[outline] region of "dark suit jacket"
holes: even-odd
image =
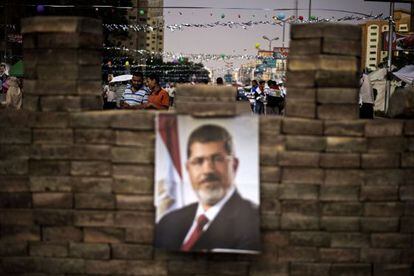
[[[256,205],[242,198],[237,191],[236,191],[223,207],[210,225],[193,247],[191,251],[208,251],[214,249],[252,250],[256,251],[260,251],[260,226],[259,211]],[[155,247],[171,250],[179,250],[193,222],[197,209],[198,203],[194,203],[174,211],[164,216],[156,226]]]

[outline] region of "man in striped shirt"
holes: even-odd
[[[121,100],[121,104],[120,104],[122,109],[138,109],[142,108],[142,105],[147,103],[150,92],[148,88],[143,84],[143,74],[140,72],[134,72],[130,85],[128,85],[124,92]]]

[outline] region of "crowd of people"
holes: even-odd
[[[173,104],[174,91],[169,87],[165,89],[161,87],[159,78],[156,74],[152,74],[145,78],[141,72],[134,72],[132,75],[132,79],[126,85],[121,83],[122,84],[116,86],[110,82],[113,76],[108,76],[109,84],[104,86],[103,93],[104,109],[144,109],[167,110]]]
[[[251,89],[248,97],[251,105],[251,109],[253,113],[261,115],[279,115],[284,114],[285,101],[286,91],[282,85],[273,80],[266,81],[262,80],[258,81],[253,79]]]

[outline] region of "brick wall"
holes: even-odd
[[[154,162],[154,124],[155,112],[135,111],[85,111],[81,106],[78,112],[30,110],[20,112],[0,111],[0,275],[259,275],[410,275],[411,265],[414,261],[414,121],[378,120],[369,121],[354,119],[341,120],[318,117],[317,108],[326,103],[317,101],[315,96],[310,100],[305,97],[299,100],[315,106],[312,118],[305,118],[299,112],[287,117],[260,117],[261,230],[264,252],[257,256],[230,254],[195,254],[169,253],[152,248],[154,223],[153,192]],[[195,91],[183,86],[177,93],[177,113],[201,116],[235,116],[238,108],[233,106],[226,90],[209,91],[206,87]],[[318,96],[318,84],[312,78],[307,91]],[[336,99],[338,82],[332,80],[332,94],[326,98]],[[319,32],[316,25],[297,27],[314,32]],[[194,108],[198,103],[208,101],[210,108]],[[305,90],[290,92],[290,102]],[[321,32],[321,40],[326,36]]]

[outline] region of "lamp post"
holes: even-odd
[[[312,0],[309,0],[309,11],[308,20],[310,20],[311,16],[311,12]]]
[[[265,35],[261,37],[269,42],[269,51],[272,51],[272,41],[275,41],[279,39],[279,37],[277,37],[270,39],[266,36]]]

